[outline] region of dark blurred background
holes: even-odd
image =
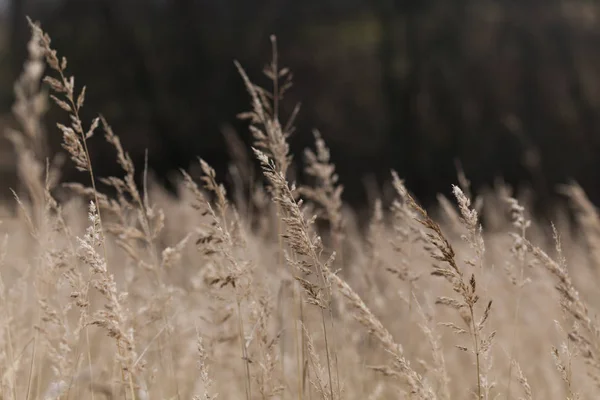
[[[600,201],[600,156],[600,4],[591,0],[302,0],[0,0],[0,124],[11,124],[12,85],[21,70],[29,34],[25,14],[38,21],[53,39],[53,46],[69,60],[69,69],[79,85],[87,85],[86,120],[104,113],[141,170],[146,148],[151,169],[169,186],[169,175],[201,156],[224,174],[229,156],[222,131],[236,131],[247,144],[250,140],[246,125],[235,116],[249,109],[248,96],[232,61],[239,60],[253,79],[268,85],[261,71],[270,58],[270,34],[277,34],[281,63],[294,72],[294,86],[284,100],[284,116],[300,101],[302,105],[291,147],[299,161],[302,149],[312,143],[311,129],[318,128],[331,148],[349,202],[358,206],[367,200],[365,185],[387,181],[390,168],[396,168],[422,202],[430,203],[438,192],[448,193],[457,176],[457,160],[476,189],[493,183],[499,176],[512,185],[527,184],[536,192],[540,208],[556,199],[556,184],[576,179],[598,205]],[[97,173],[118,174],[113,152],[99,134],[91,146]],[[50,125],[51,144],[58,151],[60,134]],[[64,113],[54,106],[48,121],[64,120]],[[67,165],[65,179],[86,179]],[[1,151],[3,169],[10,169],[9,154]]]

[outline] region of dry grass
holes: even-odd
[[[600,219],[580,188],[574,185],[565,188],[579,217],[575,230],[559,214],[551,236],[546,228],[529,220],[525,209],[504,187],[473,200],[466,177],[458,175],[454,201],[440,198],[441,217],[438,223],[413,199],[396,173],[390,175],[397,197],[389,211],[377,200],[367,234],[360,235],[343,205],[341,188],[326,144],[317,132],[314,150],[306,150],[306,173],[314,178],[314,186],[297,188],[289,179],[290,155],[287,140],[293,129],[293,116],[281,124],[278,105],[290,83],[290,71],[279,67],[273,39],[273,61],[265,71],[274,84],[270,91],[256,86],[238,65],[251,98],[251,110],[241,116],[249,120],[255,144],[247,157],[257,157],[268,186],[250,181],[251,172],[237,169],[245,194],[233,205],[213,169],[201,159],[202,187],[183,171],[180,200],[174,201],[149,181],[142,189],[135,185],[134,166],[107,122],[100,116],[85,127],[79,116],[86,94],[67,73],[67,61],[52,50],[50,38],[33,23],[30,57],[16,86],[15,116],[22,130],[8,132],[17,152],[21,187],[14,189],[18,212],[0,223],[0,399],[183,399],[469,399],[556,399],[595,398],[600,382],[600,326],[596,320]],[[89,173],[90,185],[68,185],[78,196],[61,205],[51,196],[57,180],[57,162],[48,162],[41,120],[49,97],[38,83],[46,72],[44,60],[50,68],[44,79],[55,103],[67,113],[71,124],[58,126],[68,155],[78,168]],[[119,194],[112,199],[97,191],[86,140],[101,130],[115,148],[125,177],[105,179]],[[480,214],[485,212],[494,226],[490,231],[481,230]],[[317,218],[327,221],[326,230],[315,228]]]

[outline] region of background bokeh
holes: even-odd
[[[284,100],[283,114],[287,116],[298,102],[303,103],[292,140],[294,154],[312,143],[312,129],[318,128],[330,146],[349,202],[358,206],[368,199],[366,188],[383,182],[394,167],[424,204],[432,202],[437,192],[448,193],[457,176],[458,161],[477,190],[501,177],[510,184],[531,186],[541,209],[558,199],[556,184],[576,179],[596,204],[600,202],[599,172],[600,129],[600,4],[590,0],[307,0],[303,1],[281,0],[1,0],[0,5],[0,126],[11,125],[12,85],[22,67],[29,33],[24,15],[41,22],[60,54],[69,57],[69,68],[79,85],[87,84],[86,119],[101,113],[108,119],[139,167],[148,148],[150,168],[169,186],[169,175],[201,156],[224,175],[229,155],[223,132],[236,132],[246,143],[250,141],[246,125],[235,116],[249,108],[248,97],[233,62],[238,59],[254,79],[260,77],[264,65],[270,60],[270,34],[277,34],[281,63],[294,72],[294,86]],[[113,152],[100,136],[93,139],[92,154],[98,175],[118,173]],[[9,145],[2,141],[0,156],[2,191],[13,176]],[[51,148],[60,151],[60,136],[52,123],[65,117],[56,107],[47,115]],[[86,179],[66,164],[65,180]]]

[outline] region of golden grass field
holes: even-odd
[[[600,374],[600,325],[596,318],[600,264],[600,218],[578,185],[563,187],[577,217],[574,225],[565,212],[557,214],[553,226],[529,220],[526,199],[513,199],[510,188],[501,185],[472,199],[467,178],[459,173],[452,200],[440,197],[439,209],[431,216],[419,206],[396,173],[389,174],[396,198],[390,208],[374,202],[368,229],[360,232],[352,211],[346,208],[325,141],[315,133],[315,146],[304,156],[306,172],[315,179],[312,187],[296,187],[289,180],[290,157],[287,139],[294,123],[279,120],[279,99],[289,84],[287,70],[279,67],[274,43],[273,60],[266,72],[274,84],[269,91],[255,86],[238,65],[249,92],[250,111],[240,116],[249,120],[254,145],[231,167],[236,179],[250,192],[227,195],[211,167],[200,160],[201,186],[183,171],[179,199],[168,196],[148,178],[145,187],[136,187],[132,162],[106,120],[81,121],[85,88],[68,75],[67,61],[52,48],[49,37],[33,23],[29,59],[15,88],[16,102],[13,111],[21,129],[7,132],[16,149],[19,187],[15,188],[16,213],[1,212],[0,237],[0,399],[462,399],[597,399]],[[56,163],[46,160],[45,132],[63,135],[65,150],[78,168],[90,175],[90,186],[69,185],[76,196],[64,203],[52,197],[57,177]],[[125,178],[103,180],[116,189],[117,197],[108,197],[97,190],[86,139],[99,134],[115,147]],[[71,124],[44,128],[40,120],[50,103],[63,109]],[[250,181],[245,166],[254,156],[260,163],[267,186]],[[481,230],[480,217],[486,220],[486,230]]]

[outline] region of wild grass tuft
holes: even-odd
[[[562,187],[576,214],[576,229],[559,219],[549,227],[527,216],[528,205],[504,187],[489,195],[474,198],[468,181],[460,169],[453,200],[440,196],[439,208],[446,218],[437,220],[435,211],[422,208],[395,171],[389,177],[396,194],[391,205],[376,197],[366,233],[357,231],[343,199],[343,188],[335,168],[336,154],[327,147],[326,134],[314,133],[314,148],[305,150],[304,168],[310,184],[295,187],[290,142],[299,108],[283,108],[284,97],[293,82],[290,70],[281,66],[274,36],[272,40],[272,59],[264,72],[271,83],[268,89],[255,85],[240,64],[236,64],[250,97],[250,111],[239,115],[248,122],[253,147],[244,150],[230,131],[228,135],[237,156],[232,196],[226,192],[222,177],[204,160],[198,160],[199,180],[189,171],[181,171],[179,200],[169,197],[151,181],[145,165],[143,187],[136,185],[135,166],[109,122],[100,115],[87,124],[80,119],[86,91],[67,72],[67,60],[52,49],[49,35],[30,20],[32,36],[23,73],[15,85],[15,116],[20,128],[7,133],[15,148],[20,184],[15,190],[16,213],[0,220],[0,398],[5,399],[231,399],[522,399],[596,398],[600,382],[600,325],[595,316],[600,306],[597,295],[599,230],[598,213],[577,184]],[[60,135],[71,164],[90,175],[88,184],[64,184],[73,196],[59,202],[55,197],[61,158],[48,160],[47,135]],[[100,179],[95,175],[88,139],[100,132],[115,151],[123,175]],[[65,112],[68,123],[49,128],[42,123],[50,99]],[[100,191],[97,181],[114,189],[112,197]],[[260,175],[250,171],[253,157],[258,161]],[[481,214],[490,224],[482,228]],[[284,110],[292,110],[282,123]]]

